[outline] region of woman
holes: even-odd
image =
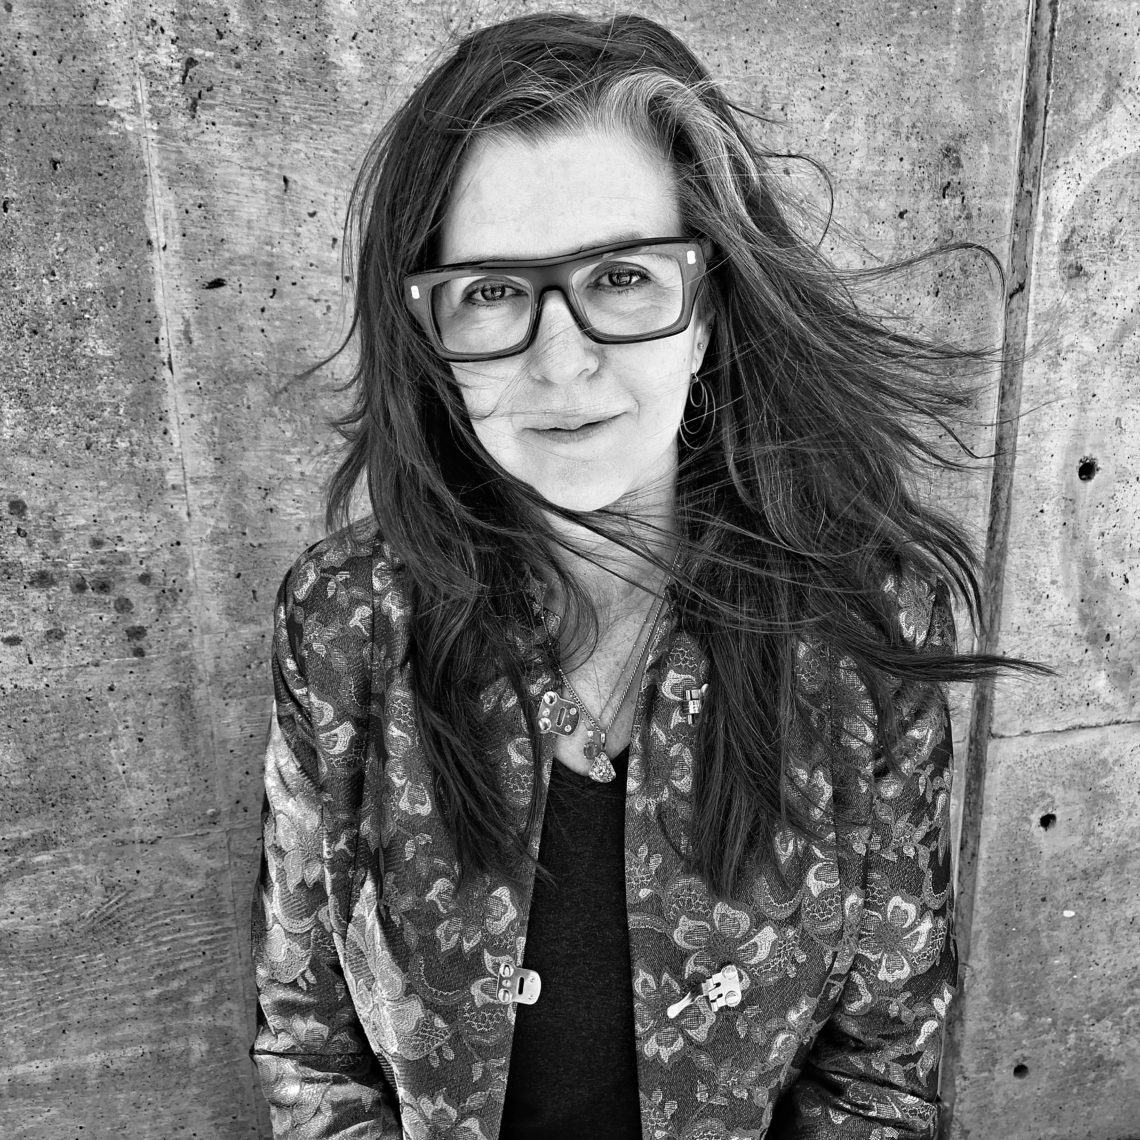
[[[676,38],[648,19],[531,15],[473,33],[419,85],[373,145],[353,196],[358,251],[356,409],[341,425],[350,446],[330,489],[330,522],[345,522],[351,489],[365,478],[373,516],[307,550],[286,577],[276,606],[275,706],[266,758],[265,852],[253,923],[260,1020],[254,1053],[279,1137],[933,1137],[941,1031],[957,983],[949,854],[950,738],[942,682],[975,678],[996,662],[955,654],[949,591],[976,603],[973,561],[961,532],[908,491],[908,475],[937,457],[921,434],[965,401],[946,366],[979,358],[891,333],[856,307],[845,282],[789,224],[764,157],[698,61]]]

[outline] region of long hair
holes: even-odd
[[[897,734],[894,700],[900,685],[972,680],[998,667],[998,658],[917,652],[902,639],[884,580],[901,566],[950,586],[975,620],[980,606],[976,559],[962,529],[913,493],[914,476],[929,468],[962,465],[931,443],[933,425],[958,443],[957,423],[986,354],[901,333],[856,302],[857,274],[837,272],[791,222],[769,159],[746,128],[747,112],[727,99],[683,42],[649,19],[628,14],[598,21],[567,13],[524,16],[473,32],[421,82],[373,141],[352,191],[344,246],[356,258],[354,319],[340,351],[358,334],[360,354],[350,381],[354,405],[338,423],[347,451],[327,490],[329,528],[347,524],[353,490],[365,479],[377,532],[388,542],[412,609],[407,657],[422,744],[461,868],[461,888],[490,870],[518,878],[537,824],[537,780],[525,829],[517,834],[488,756],[497,723],[480,698],[490,683],[504,682],[525,713],[536,756],[540,741],[523,678],[550,646],[518,635],[531,616],[521,602],[529,575],[557,577],[574,612],[596,636],[595,610],[555,556],[560,541],[543,512],[581,524],[632,549],[647,550],[617,511],[577,512],[555,506],[500,467],[477,441],[452,372],[434,354],[402,300],[401,277],[437,264],[438,237],[460,165],[473,139],[491,133],[541,139],[592,126],[623,131],[669,161],[685,231],[711,243],[699,303],[715,322],[701,374],[717,410],[686,425],[697,446],[683,450],[677,477],[678,536],[683,550],[673,586],[677,618],[709,654],[710,697],[698,729],[687,860],[717,895],[730,898],[742,872],[782,823],[810,833],[808,812],[783,795],[789,748],[809,712],[795,682],[796,651],[808,638],[855,667],[871,698],[880,749],[888,756]]]

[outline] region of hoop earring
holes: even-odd
[[[683,444],[693,450],[698,450],[709,442],[716,417],[716,406],[704,381],[697,373],[692,373],[686,408],[679,429],[679,434]],[[686,434],[686,421],[690,405],[699,416]],[[696,442],[701,435],[705,436],[703,442]],[[711,420],[706,429],[706,422],[711,416]]]

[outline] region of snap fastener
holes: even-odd
[[[507,962],[500,964],[498,972],[499,980],[497,995],[499,1001],[506,1004],[517,1002],[532,1005],[537,1001],[541,990],[541,979],[537,971]]]

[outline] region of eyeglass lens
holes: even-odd
[[[680,317],[684,306],[684,278],[678,252],[648,247],[601,256],[578,267],[570,278],[573,302],[590,327],[604,336],[647,336],[672,326]],[[439,335],[446,350],[473,354],[498,352],[525,341],[535,303],[534,284],[521,273],[466,272],[445,278],[433,286],[431,302]]]

